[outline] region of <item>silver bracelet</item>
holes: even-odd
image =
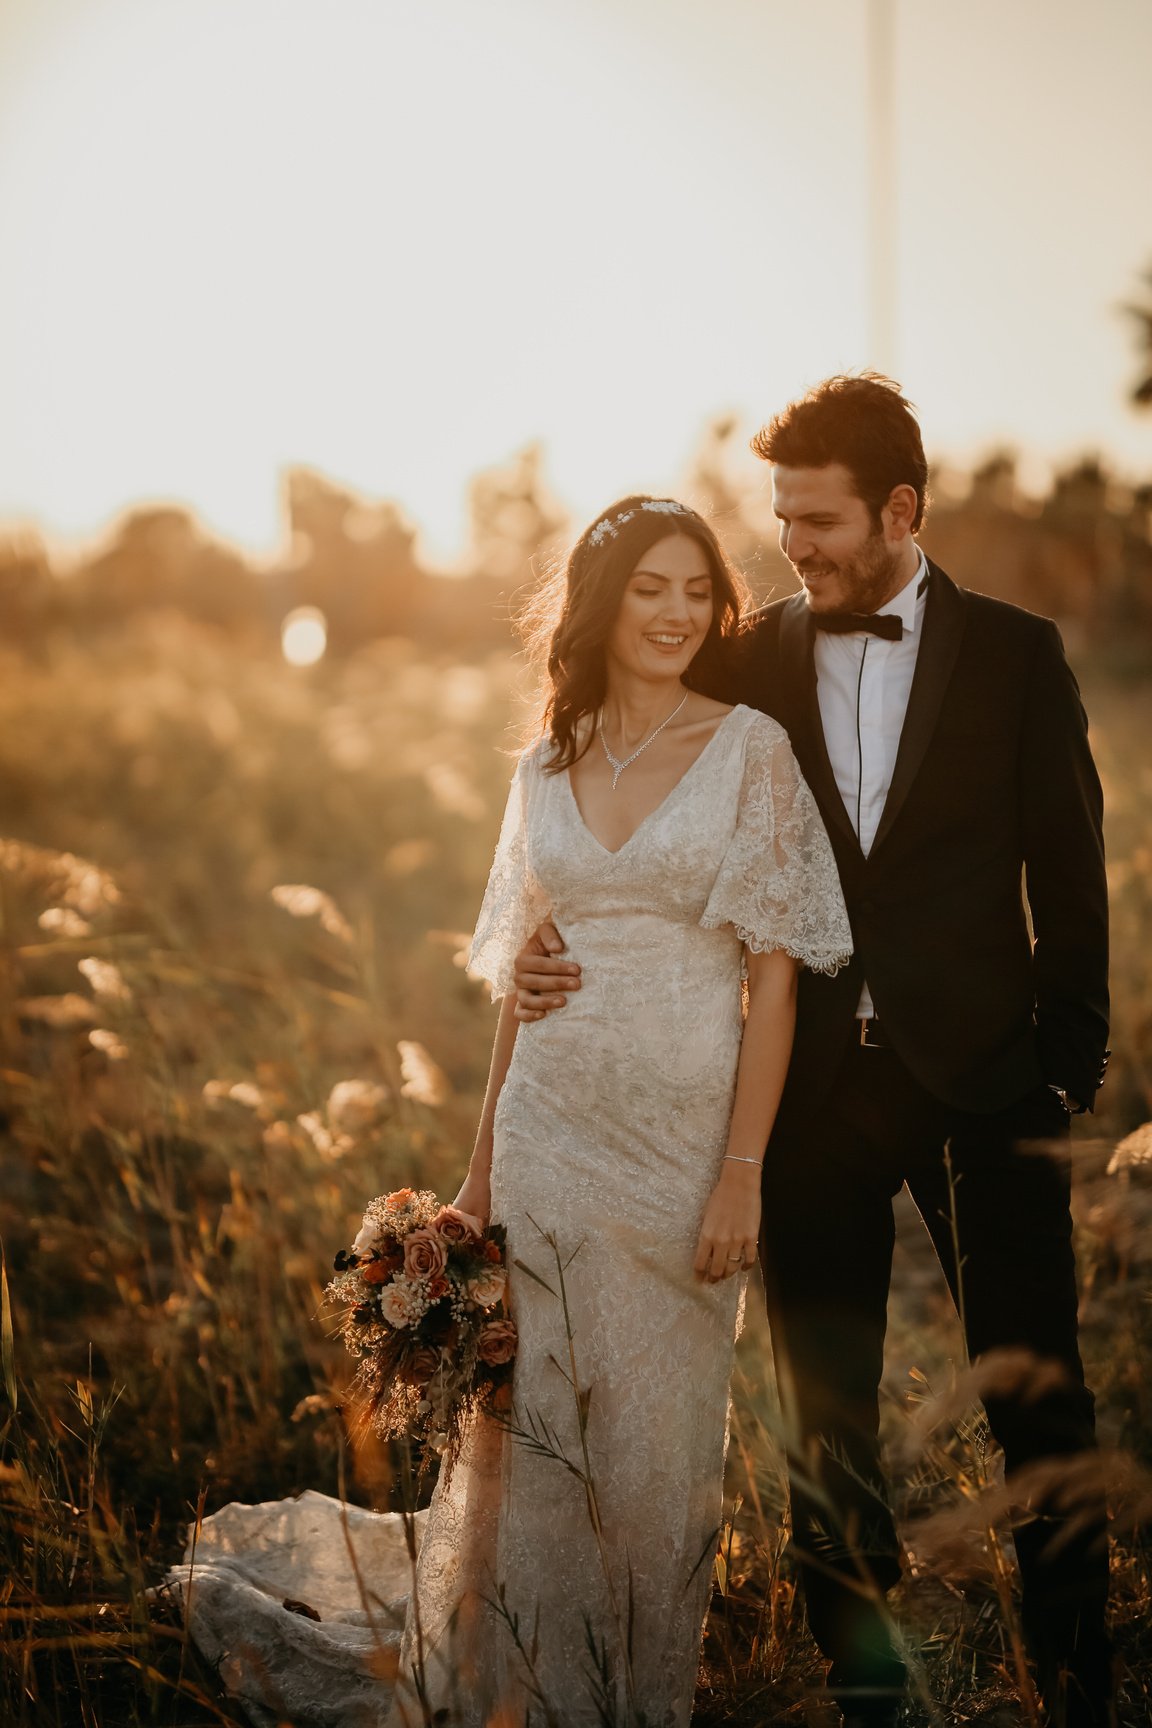
[[[754,1158],[747,1158],[734,1155],[725,1154],[723,1157],[724,1161],[731,1161],[744,1163],[754,1165],[758,1168],[762,1168],[762,1160],[758,1160]]]

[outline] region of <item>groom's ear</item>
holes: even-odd
[[[918,500],[915,488],[908,484],[900,484],[893,488],[881,512],[881,516],[887,538],[891,540],[902,540],[914,531]]]

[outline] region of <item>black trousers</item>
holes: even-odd
[[[1037,1460],[1079,1453],[1094,1446],[1093,1397],[1086,1387],[1077,1342],[1077,1299],[1071,1233],[1068,1114],[1046,1086],[999,1114],[984,1117],[950,1110],[923,1090],[891,1050],[853,1047],[826,1098],[783,1120],[765,1159],[762,1255],[780,1394],[790,1432],[793,1539],[813,1635],[832,1664],[828,1684],[841,1699],[903,1688],[904,1674],[876,1597],[853,1587],[867,1576],[883,1593],[899,1578],[899,1549],[880,1464],[878,1400],[895,1229],[892,1200],[905,1181],[929,1232],[965,1326],[969,1355],[1020,1347],[1061,1370],[1042,1397],[989,1397],[984,1407],[1010,1474]],[[1026,1635],[1047,1702],[1066,1686],[1068,1722],[1105,1723],[1111,1661],[1104,1626],[1108,1563],[1102,1509],[1094,1524],[1062,1543],[1059,1514],[1040,1518],[1016,1532]]]

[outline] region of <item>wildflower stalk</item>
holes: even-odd
[[[15,1367],[15,1355],[14,1332],[4,1250],[0,1241],[0,1357],[5,1387],[12,1418],[18,1414],[18,1391]]]
[[[528,1681],[528,1688],[531,1698],[543,1711],[547,1728],[563,1728],[545,1693],[537,1669],[535,1655],[536,1640],[534,1635],[532,1649],[526,1646],[520,1632],[519,1617],[508,1607],[504,1585],[497,1585],[496,1598],[485,1599],[504,1624],[523,1665]]]
[[[991,1519],[983,1519],[983,1535],[992,1566],[997,1597],[1010,1639],[1015,1677],[1029,1728],[1040,1728],[1039,1704],[1026,1653],[1022,1628],[1014,1599],[1008,1563],[999,1533]],[[964,1276],[966,1257],[961,1251],[957,1190],[962,1177],[954,1171],[950,1144],[944,1148],[944,1164],[948,1188],[948,1223],[955,1270],[955,1301],[960,1322],[964,1366],[970,1367]],[[982,1501],[990,1485],[986,1467],[984,1448],[969,1439],[969,1451],[974,1463],[973,1480],[965,1486],[965,1477],[960,1478],[961,1492],[967,1491],[973,1500]]]
[[[967,1257],[961,1251],[957,1198],[957,1190],[962,1177],[956,1174],[954,1170],[950,1144],[945,1144],[943,1159],[948,1189],[948,1221],[955,1273],[955,1299],[961,1330],[964,1367],[970,1366],[966,1306],[964,1287],[964,1268]]]
[[[588,1439],[588,1416],[591,1400],[591,1386],[582,1392],[579,1382],[575,1350],[575,1337],[567,1295],[564,1267],[554,1233],[546,1236],[555,1259],[569,1360],[570,1382],[576,1407],[583,1469],[583,1482],[589,1519],[593,1530],[610,1603],[613,1622],[617,1631],[629,1712],[636,1714],[635,1686],[631,1660],[631,1641],[626,1632],[614,1584],[599,1505]]]
[[[573,1392],[580,1446],[580,1465],[569,1459],[556,1438],[542,1421],[535,1423],[529,1415],[529,1430],[513,1430],[515,1436],[540,1452],[556,1457],[582,1483],[588,1516],[595,1542],[609,1600],[610,1614],[617,1636],[629,1719],[640,1722],[631,1656],[631,1604],[628,1618],[623,1614],[614,1582],[603,1521],[599,1505],[588,1437],[588,1421],[592,1388],[581,1388],[575,1348],[575,1335],[564,1274],[579,1248],[564,1262],[554,1232],[544,1230],[531,1220],[551,1251],[555,1262],[558,1291],[520,1260],[516,1266],[560,1300],[568,1358],[568,1371],[561,1369]]]
[[[415,1649],[411,1661],[411,1681],[420,1710],[420,1720],[424,1728],[433,1728],[436,1720],[428,1694],[427,1675],[427,1658],[418,1584],[418,1550],[416,1538],[415,1515],[418,1487],[413,1481],[410,1455],[406,1447],[401,1447],[402,1509],[403,1528],[412,1581],[409,1599],[412,1621],[411,1628]],[[407,1722],[407,1710],[401,1705],[403,1715]],[[341,1472],[343,1472],[343,1453],[341,1453]]]

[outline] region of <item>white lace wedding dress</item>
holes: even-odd
[[[731,1357],[742,1291],[737,1281],[702,1286],[691,1270],[703,1209],[721,1166],[741,1035],[741,948],[784,949],[811,968],[835,970],[852,943],[830,845],[782,729],[771,719],[737,706],[670,794],[618,852],[609,853],[584,826],[566,773],[545,774],[546,744],[527,750],[517,769],[470,959],[498,996],[512,988],[512,960],[538,922],[551,915],[583,969],[582,988],[559,1013],[520,1029],[496,1116],[492,1214],[507,1225],[511,1302],[520,1333],[509,1428],[489,1418],[473,1426],[450,1481],[439,1484],[426,1518],[393,1697],[386,1679],[397,1663],[388,1607],[406,1565],[397,1519],[365,1529],[365,1515],[314,1495],[264,1508],[227,1508],[203,1526],[199,1596],[188,1609],[193,1636],[246,1687],[246,1708],[257,1722],[291,1721],[298,1728],[490,1728],[683,1728],[691,1711],[722,1499]],[[319,1624],[280,1607],[280,1594],[309,1601],[313,1575],[324,1598]],[[376,1542],[352,1568],[348,1546]],[[256,1521],[266,1559],[241,1516]]]
[[[470,961],[500,996],[512,987],[511,961],[540,920],[551,915],[582,970],[582,987],[561,1011],[521,1029],[496,1114],[492,1214],[507,1225],[512,1305],[520,1333],[511,1432],[485,1422],[428,1513],[391,1725],[423,1723],[417,1691],[454,1726],[515,1723],[676,1728],[689,1721],[721,1509],[730,1370],[741,1284],[702,1285],[691,1270],[703,1209],[721,1167],[741,1033],[741,942],[759,952],[781,947],[809,966],[832,971],[850,954],[851,937],[830,845],[782,728],[744,706],[731,712],[675,788],[618,852],[607,852],[583,823],[566,773],[545,774],[546,745],[530,748],[516,772]],[[584,1443],[576,1400],[587,1399]],[[580,1473],[594,1485],[594,1513]]]

